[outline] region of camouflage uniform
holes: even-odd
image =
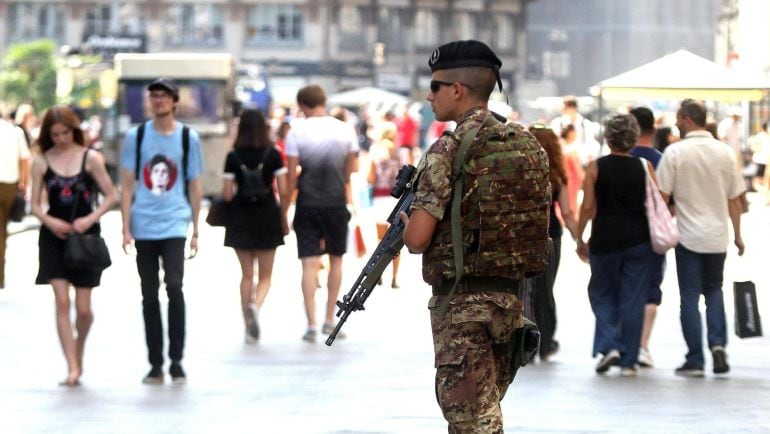
[[[449,425],[449,433],[500,433],[504,431],[500,403],[512,379],[509,354],[495,356],[492,345],[507,342],[515,328],[523,326],[522,307],[514,293],[515,287],[510,292],[488,291],[455,294],[452,298],[446,315],[439,315],[438,310],[446,296],[433,296],[429,303],[434,341],[437,400]],[[451,230],[449,211],[451,207],[452,189],[451,173],[453,159],[464,134],[481,125],[490,114],[485,108],[476,108],[462,115],[454,133],[446,133],[431,147],[422,160],[418,169],[420,173],[413,209],[422,209],[439,220],[431,245],[423,256],[423,276],[426,282],[434,286],[443,284],[454,272],[453,263],[431,253],[437,239],[445,238]],[[462,213],[466,217],[469,211],[463,208]],[[471,149],[481,144],[473,143]]]

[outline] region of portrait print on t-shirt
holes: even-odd
[[[172,189],[176,181],[178,174],[178,170],[176,164],[169,158],[161,154],[155,154],[143,168],[143,177],[145,185],[153,195],[159,196]]]

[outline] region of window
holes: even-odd
[[[210,125],[222,122],[224,114],[228,108],[224,83],[214,80],[177,80],[180,98],[177,106],[176,117],[186,123],[193,125],[197,128],[201,125]],[[151,112],[147,87],[150,81],[129,80],[120,83],[120,95],[125,95],[121,99],[118,107],[119,115],[127,119],[130,124],[137,124],[151,117]]]
[[[220,7],[209,4],[177,4],[169,7],[167,14],[165,45],[172,47],[221,47],[225,44],[223,31],[224,23],[223,13]]]
[[[87,10],[85,17],[84,37],[86,38],[92,35],[106,35],[110,34],[137,35],[143,34],[145,30],[145,25],[140,8],[135,3],[129,2],[125,2],[115,5],[94,5]]]
[[[493,20],[494,24],[493,31],[493,38],[495,47],[500,50],[505,51],[511,51],[515,49],[515,26],[513,16],[506,14],[499,14],[494,16]]]
[[[347,5],[340,8],[338,17],[340,41],[340,49],[364,49],[366,45],[366,40],[364,32],[364,24],[362,11],[360,7]]]
[[[64,38],[65,13],[62,5],[50,3],[39,3],[15,2],[10,5],[7,13],[6,34],[8,42],[20,42],[43,38],[50,38],[62,44]]]
[[[146,24],[143,18],[143,13],[138,5],[133,2],[125,2],[118,5],[117,18],[118,28],[118,32],[122,34],[140,35],[145,33],[146,28]]]
[[[297,7],[290,5],[259,5],[249,9],[244,45],[249,46],[264,46],[295,47],[304,46],[305,18]]]
[[[414,38],[416,46],[433,48],[439,44],[441,33],[441,28],[439,22],[439,16],[438,11],[421,9],[416,12],[414,31],[415,33]]]
[[[112,12],[110,5],[94,5],[88,9],[85,15],[85,27],[84,32],[85,36],[94,34],[103,35],[107,34],[110,32]]]
[[[454,27],[457,39],[462,40],[477,38],[477,29],[475,17],[474,15],[468,12],[463,12],[455,15],[454,20]]]
[[[403,52],[405,49],[405,36],[406,28],[400,9],[386,8],[380,8],[379,17],[380,26],[379,31],[380,36],[379,40],[385,44],[386,52]]]

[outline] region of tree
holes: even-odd
[[[39,113],[55,104],[56,82],[55,52],[56,46],[55,42],[50,40],[38,40],[33,42],[13,44],[9,47],[3,60],[0,72],[0,98],[13,106],[23,102],[29,102]]]

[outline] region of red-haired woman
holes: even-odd
[[[563,232],[562,221],[574,239],[576,237],[577,221],[569,203],[568,179],[562,147],[556,134],[549,128],[539,124],[534,124],[529,129],[547,153],[549,160],[552,200],[550,212],[549,236],[553,242],[554,251],[550,258],[546,273],[535,282],[541,286],[534,291],[535,318],[542,334],[541,339],[540,355],[541,359],[545,359],[558,350],[558,343],[553,337],[556,327],[556,311],[553,290],[556,275],[560,261],[561,239]],[[557,203],[560,214],[557,214]]]
[[[63,261],[65,241],[70,233],[100,233],[99,218],[113,206],[118,197],[105,167],[104,159],[100,153],[88,149],[78,116],[68,107],[53,107],[46,112],[43,118],[38,140],[40,154],[35,157],[32,167],[31,211],[42,223],[39,236],[39,270],[35,284],[49,284],[53,287],[56,305],[56,321],[58,334],[68,367],[68,375],[61,384],[65,386],[77,386],[83,370],[83,356],[85,341],[93,321],[91,306],[91,289],[100,283],[101,271],[69,269]],[[71,302],[70,295],[70,285],[75,287],[76,320],[73,328],[70,316]],[[41,198],[44,189],[47,193],[49,208],[44,211]],[[95,206],[94,201],[98,189],[105,197],[100,205]]]

